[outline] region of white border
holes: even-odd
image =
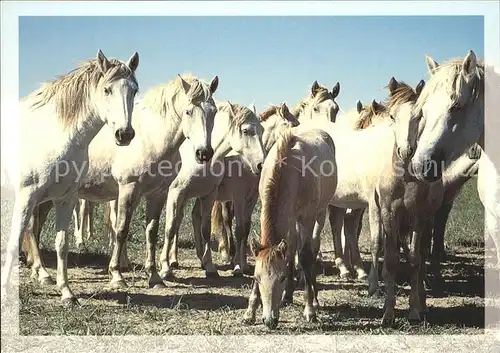
[[[15,111],[18,100],[18,74],[19,70],[18,55],[18,16],[25,16],[162,16],[269,16],[273,15],[288,16],[320,16],[441,15],[484,15],[485,31],[485,61],[500,70],[500,11],[497,1],[334,1],[327,2],[315,1],[182,1],[169,2],[151,1],[93,1],[91,6],[86,1],[1,1],[1,106],[2,116]],[[494,336],[498,340],[498,331],[489,331],[484,335],[413,336],[403,335],[380,336],[372,335],[348,336],[229,336],[224,337],[186,336],[152,337],[133,336],[115,337],[88,337],[82,336],[60,337],[18,337],[18,325],[11,321],[7,324],[2,320],[2,351],[23,351],[122,352],[170,351],[174,350],[194,352],[217,351],[269,351],[298,352],[309,351],[348,352],[359,351],[378,352],[393,351],[429,352],[450,349],[454,352],[487,352]],[[2,312],[2,319],[10,313]]]

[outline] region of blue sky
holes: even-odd
[[[100,47],[107,56],[127,60],[134,51],[139,51],[140,62],[137,74],[142,95],[147,89],[172,79],[177,73],[190,72],[208,81],[215,75],[219,75],[219,86],[215,99],[247,105],[254,102],[259,112],[269,104],[285,102],[291,107],[307,95],[314,79],[331,89],[338,80],[342,89],[337,100],[343,110],[354,108],[358,98],[366,103],[374,99],[383,99],[387,96],[384,88],[392,75],[413,85],[428,77],[424,56],[428,54],[439,62],[462,55],[472,48],[480,58],[484,56],[483,17],[463,16],[278,17],[21,17],[19,21],[20,93],[21,97],[38,88],[41,83],[68,72],[81,61],[94,57]]]

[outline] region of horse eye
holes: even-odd
[[[313,108],[314,112],[319,112],[319,108],[317,107],[315,107]]]
[[[395,119],[391,113],[390,118],[392,121],[393,122],[395,122]]]
[[[111,88],[107,87],[105,87],[104,90],[105,95],[107,95],[111,94]]]
[[[185,114],[189,116],[191,115],[191,112],[189,110],[185,110]]]

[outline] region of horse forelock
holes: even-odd
[[[416,91],[409,85],[403,81],[399,81],[396,89],[390,92],[389,96],[385,104],[387,107],[387,111],[390,111],[392,107],[410,102],[415,102],[418,97]],[[388,86],[385,87],[388,88]]]
[[[423,107],[430,95],[442,87],[449,93],[453,103],[460,99],[462,92],[461,88],[462,78],[462,66],[464,58],[455,58],[440,64],[435,70],[434,74],[430,76],[415,104],[414,109],[415,113],[422,111]],[[470,94],[467,98],[467,104],[470,104],[484,96],[485,70],[485,66],[483,61],[477,59],[476,64],[475,73],[471,76],[471,80],[468,84],[470,87]]]
[[[355,129],[359,130],[367,128],[372,125],[374,118],[379,118],[385,120],[388,116],[389,111],[387,105],[380,103],[374,108],[371,104],[363,106],[361,113],[359,113],[359,118],[355,125]]]

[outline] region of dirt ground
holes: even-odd
[[[206,279],[195,254],[191,236],[192,230],[190,216],[184,218],[180,231],[179,269],[175,271],[175,280],[166,282],[167,289],[155,290],[146,288],[146,276],[143,271],[145,210],[143,204],[137,209],[133,219],[127,249],[134,266],[132,271],[123,273],[130,288],[122,290],[109,289],[107,240],[102,237],[105,225],[102,221],[103,204],[97,206],[95,222],[95,238],[88,241],[89,253],[77,254],[72,236],[70,241],[69,268],[68,274],[71,287],[81,303],[71,309],[62,309],[57,286],[42,286],[30,279],[30,270],[22,263],[20,274],[20,334],[25,335],[179,335],[276,334],[482,334],[484,330],[485,307],[484,294],[484,267],[485,261],[482,234],[482,210],[473,183],[469,183],[458,198],[449,220],[446,237],[447,258],[443,265],[443,274],[446,281],[444,297],[434,297],[428,293],[429,313],[421,325],[411,326],[407,321],[408,309],[409,281],[407,264],[403,261],[398,276],[397,318],[395,328],[381,328],[380,323],[383,312],[383,299],[368,297],[366,282],[341,281],[333,264],[333,248],[328,222],[322,237],[322,249],[324,261],[318,275],[320,309],[317,323],[307,323],[303,317],[303,288],[296,288],[293,305],[281,309],[278,329],[273,331],[266,328],[260,321],[261,310],[257,311],[257,323],[251,326],[243,325],[242,318],[247,306],[252,281],[249,276],[239,278],[233,277],[228,266],[218,266],[220,278]],[[55,278],[55,264],[53,219],[51,217],[42,234],[43,258],[51,275]],[[365,271],[369,271],[368,225],[365,218],[360,243]],[[252,235],[259,231],[258,208],[254,211]],[[218,254],[214,252],[214,264],[222,264]],[[162,243],[163,230],[161,225],[158,251]],[[2,224],[2,238],[6,234]],[[185,214],[190,215],[190,210],[186,209]]]
[[[429,314],[421,325],[411,327],[407,320],[409,286],[408,279],[404,274],[405,263],[400,271],[397,307],[397,320],[395,329],[382,329],[379,324],[383,311],[383,299],[368,297],[366,282],[341,281],[331,263],[332,252],[326,249],[322,275],[318,275],[320,311],[317,323],[307,323],[303,318],[303,292],[301,288],[296,289],[293,305],[282,309],[278,330],[270,331],[258,320],[254,326],[243,325],[241,319],[246,308],[251,282],[251,277],[234,278],[228,266],[218,267],[221,277],[217,279],[205,279],[193,249],[181,249],[179,256],[181,267],[175,271],[175,281],[167,282],[167,289],[146,289],[146,275],[140,271],[141,265],[135,264],[135,270],[126,273],[126,279],[130,287],[124,290],[113,290],[108,287],[107,256],[71,254],[69,276],[73,290],[80,299],[80,305],[72,309],[61,309],[60,298],[55,286],[43,287],[29,279],[30,271],[24,265],[21,271],[20,295],[21,299],[20,316],[21,335],[50,335],[57,334],[100,335],[229,334],[281,334],[302,333],[319,334],[340,332],[344,334],[389,333],[461,333],[480,334],[484,327],[484,275],[481,249],[453,252],[445,264],[446,294],[440,298],[428,297]],[[55,274],[55,253],[45,253],[50,273]]]

